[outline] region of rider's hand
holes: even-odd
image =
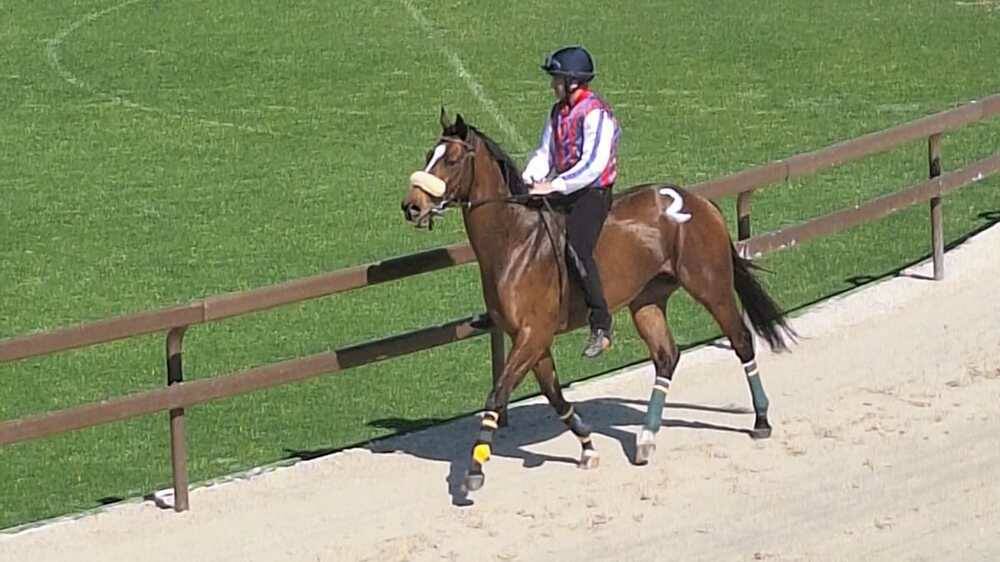
[[[533,195],[543,195],[551,193],[556,191],[552,186],[551,182],[545,181],[536,182],[531,186],[530,193]]]

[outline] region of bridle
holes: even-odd
[[[519,204],[527,206],[532,202],[539,201],[549,210],[553,211],[549,200],[544,196],[525,194],[512,195],[504,197],[490,198],[473,201],[466,198],[461,198],[456,195],[459,190],[455,190],[456,193],[446,195],[435,205],[419,216],[415,221],[418,226],[426,222],[428,230],[432,230],[434,217],[441,216],[449,209],[456,205],[468,210],[473,210],[481,206],[489,204]],[[466,159],[471,159],[469,174],[471,178],[475,178],[476,171],[475,166],[476,147],[470,142],[455,137],[441,136],[436,140],[440,143],[458,144],[466,150],[458,164],[462,164]],[[509,183],[509,178],[504,178]]]
[[[433,217],[442,216],[455,202],[467,207],[468,202],[457,198],[456,194],[446,194],[439,202],[416,218],[415,222],[418,227],[426,222],[428,230],[433,230]],[[471,164],[470,177],[475,178],[475,161],[476,149],[473,144],[459,138],[446,136],[440,136],[437,140],[439,144],[443,143],[458,144],[466,150],[461,159],[461,164],[471,158]],[[420,189],[427,192],[424,188],[417,186]],[[432,192],[427,194],[433,196]]]

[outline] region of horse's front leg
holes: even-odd
[[[515,340],[506,362],[501,376],[496,379],[494,386],[487,399],[478,436],[472,450],[472,461],[464,481],[465,488],[470,491],[478,490],[483,486],[485,479],[482,466],[491,458],[493,437],[499,425],[501,414],[506,412],[510,397],[513,391],[523,379],[528,370],[540,360],[548,348],[548,342],[535,340],[519,335]]]

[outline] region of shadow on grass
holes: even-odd
[[[805,310],[819,303],[852,291],[870,283],[893,277],[905,277],[922,280],[933,281],[933,277],[917,273],[905,271],[931,258],[932,254],[928,252],[916,259],[906,263],[901,266],[888,269],[882,272],[857,275],[843,279],[849,286],[841,290],[833,291],[795,307],[789,308],[786,312],[793,313]],[[944,246],[946,252],[956,248],[970,239],[1000,222],[1000,210],[981,212],[976,216],[984,222]]]

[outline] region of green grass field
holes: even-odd
[[[546,51],[581,41],[597,55],[600,76],[594,85],[613,103],[624,126],[621,186],[655,179],[689,184],[878,130],[999,92],[1000,12],[989,3],[866,1],[576,2],[568,15],[565,3],[238,1],[6,1],[0,13],[0,339],[266,285],[464,240],[457,214],[429,233],[404,225],[399,208],[407,177],[434,142],[440,105],[461,113],[524,161],[551,103],[547,80],[537,68]],[[191,478],[198,481],[310,452],[346,446],[479,409],[489,386],[488,341],[479,339],[295,385],[193,408],[188,415]],[[482,311],[476,268],[468,266],[189,330],[185,354],[187,378],[207,377],[398,333]],[[169,484],[168,425],[165,413],[0,449],[0,529],[148,493]],[[163,336],[151,336],[0,366],[0,419],[10,419],[162,386]],[[928,256],[927,209],[921,206],[884,221],[768,257],[766,285],[792,311]],[[913,145],[761,193],[754,200],[755,232],[778,228],[898,189],[927,177],[926,144]],[[981,182],[945,200],[946,239],[951,242],[1000,219],[1000,181]],[[581,334],[563,337],[556,353],[563,382],[585,378],[643,358],[643,349],[624,315],[618,315],[619,344],[607,358],[586,365],[577,358]],[[944,137],[945,170],[991,155],[1000,147],[1000,123],[995,120]],[[699,342],[718,333],[704,312],[680,298],[670,313],[680,343]],[[537,392],[529,381],[518,396]]]

